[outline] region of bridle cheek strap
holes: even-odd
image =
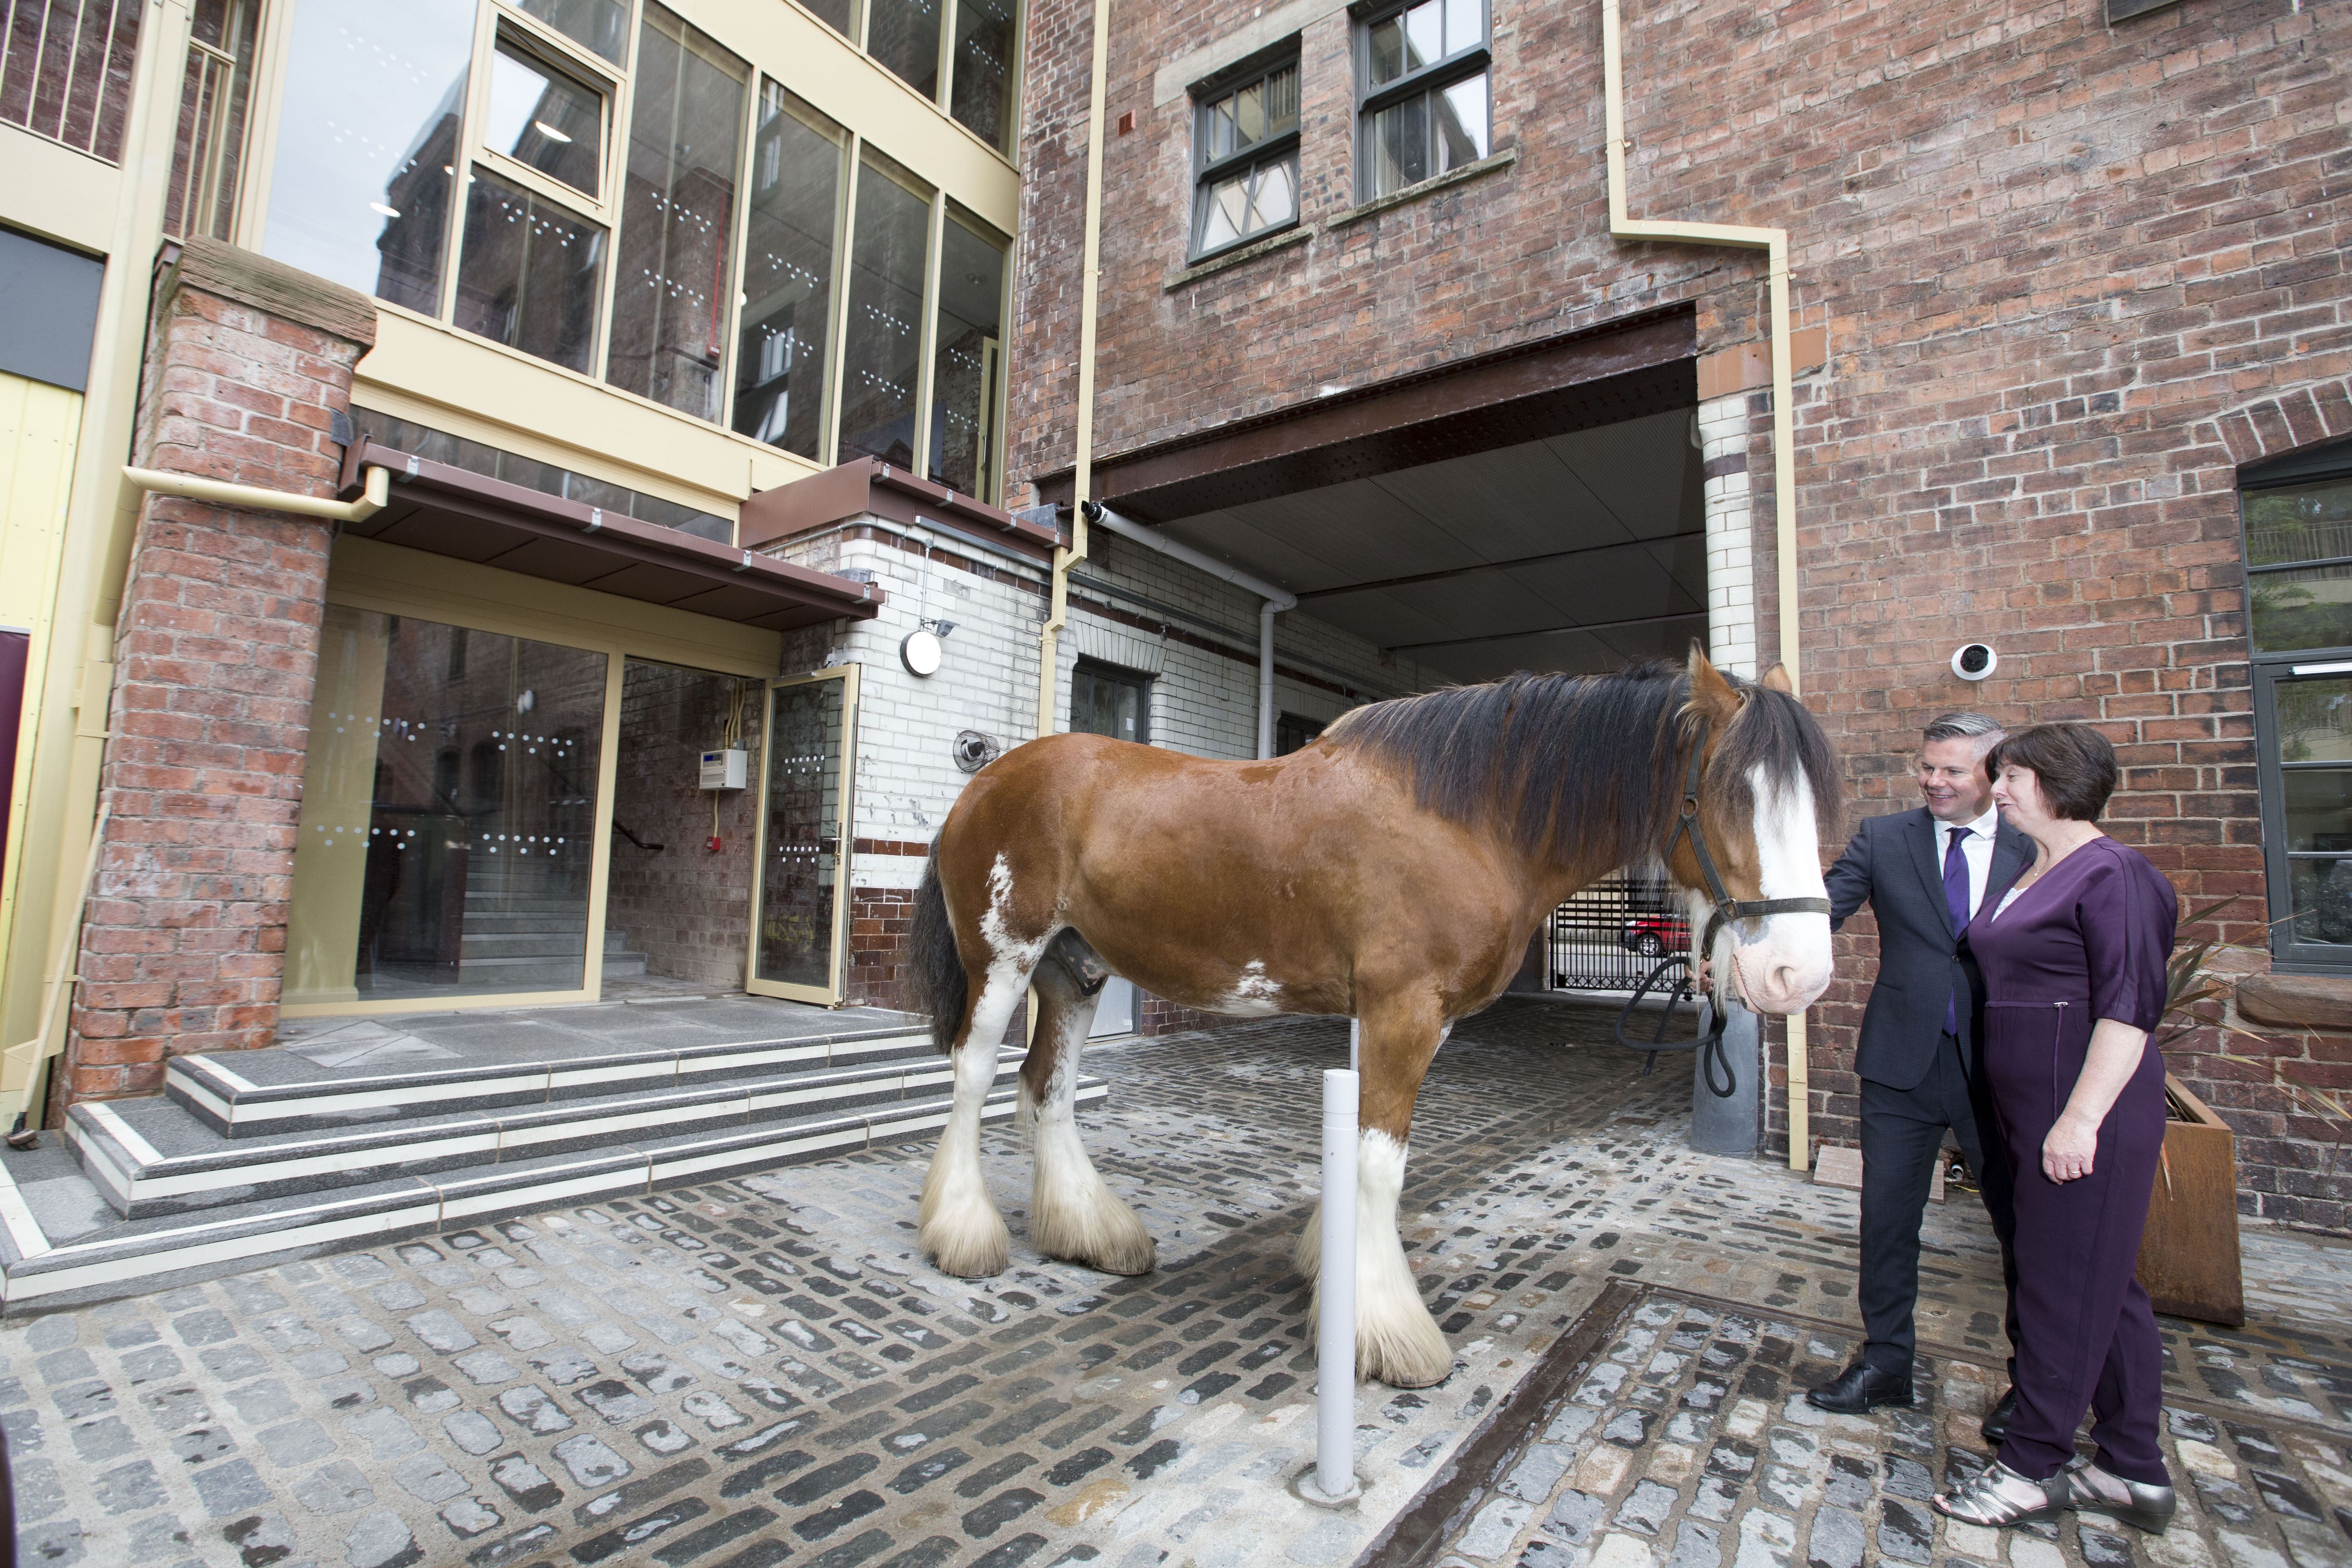
[[[1678,843],[1687,836],[1695,853],[1713,910],[1697,950],[1701,956],[1710,956],[1716,936],[1727,921],[1785,913],[1831,913],[1831,903],[1826,898],[1792,898],[1736,901],[1730,896],[1710,852],[1700,818],[1698,795],[1706,753],[1707,724],[1701,719],[1686,772],[1680,816],[1664,848],[1664,858],[1669,863]]]

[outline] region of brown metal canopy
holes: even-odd
[[[388,505],[370,518],[343,525],[353,535],[745,625],[784,631],[835,619],[873,619],[887,596],[868,584],[862,584],[412,455],[371,441],[347,447],[342,474],[344,496],[360,494],[365,468],[385,467],[393,477]]]

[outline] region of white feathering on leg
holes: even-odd
[[[1358,1375],[1400,1387],[1421,1387],[1440,1382],[1452,1369],[1452,1350],[1422,1300],[1404,1257],[1397,1225],[1397,1212],[1408,1150],[1385,1132],[1368,1129],[1360,1132],[1356,1287]],[[1309,1331],[1319,1315],[1319,1258],[1320,1205],[1293,1254],[1302,1273],[1318,1281]]]
[[[1063,1012],[1058,1024],[1052,1075],[1034,1110],[1032,1145],[1034,1163],[1031,1226],[1033,1244],[1045,1256],[1077,1261],[1118,1276],[1148,1273],[1156,1263],[1156,1245],[1138,1216],[1108,1187],[1092,1165],[1075,1124],[1075,1088],[1080,1047],[1092,1024],[1096,999],[1088,998]]]
[[[982,1278],[1002,1273],[1009,1262],[1009,1232],[986,1188],[979,1160],[979,1134],[983,1103],[999,1068],[997,1045],[1009,1020],[1011,1004],[992,979],[974,1010],[972,1029],[954,1055],[955,1081],[951,1110],[929,1171],[919,1212],[919,1244],[934,1256],[942,1273],[963,1278]]]

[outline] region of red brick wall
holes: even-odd
[[[2215,935],[2260,944],[2262,874],[2234,465],[2347,427],[2352,337],[2342,222],[2352,10],[2274,0],[2193,0],[2109,28],[2097,0],[1958,9],[1915,0],[1869,6],[1630,4],[1623,18],[1633,215],[1787,228],[1796,326],[1827,329],[1830,363],[1797,386],[1797,539],[1805,692],[1848,762],[1860,815],[1906,807],[1917,727],[1942,708],[1977,706],[2007,721],[2088,720],[2116,741],[2126,770],[2108,826],[2155,860],[2189,900],[2251,893]],[[1495,144],[1519,153],[1515,167],[1335,229],[1322,226],[1353,200],[1344,16],[1316,23],[1303,35],[1302,212],[1312,239],[1177,288],[1191,197],[1189,102],[1152,106],[1152,71],[1236,25],[1232,13],[1170,4],[1122,7],[1109,66],[1109,112],[1136,111],[1138,133],[1107,141],[1098,457],[1417,370],[1679,299],[1696,302],[1702,353],[1763,336],[1764,277],[1753,253],[1617,242],[1607,234],[1598,6],[1493,1]],[[1039,0],[1032,26],[1012,472],[1021,481],[1071,460],[1090,8],[1087,0]],[[2210,1035],[2175,1047],[2173,1065],[2242,1130],[2242,1183],[2250,1212],[2340,1227],[2352,1178],[2328,1163],[2326,1126],[2289,1116],[2265,1071],[2216,1059]],[[1853,1141],[1853,1038],[1874,946],[1866,921],[1841,938],[1843,978],[1812,1019],[1812,1135]],[[1762,643],[1778,639],[1769,396],[1757,394],[1751,453]],[[1953,647],[1981,637],[2000,650],[1999,675],[1971,687],[1948,672]],[[2338,1082],[2348,1060],[2325,1044],[2288,1070]],[[1824,826],[1832,850],[1853,822]]]
[[[303,762],[332,525],[324,521],[162,498],[148,500],[115,640],[116,674],[100,795],[110,814],[83,935],[65,1058],[52,1095],[60,1101],[157,1091],[169,1054],[267,1046],[276,1025]],[[347,409],[352,366],[365,346],[189,286],[167,299],[150,333],[137,450],[142,466],[316,495],[332,493],[340,455],[329,437],[331,410]]]

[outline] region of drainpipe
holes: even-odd
[[[126,481],[140,489],[211,503],[285,512],[341,521],[360,521],[381,510],[387,501],[390,469],[372,466],[365,469],[365,494],[348,502],[175,473],[126,467],[122,470]]]
[[[1796,554],[1792,392],[1790,369],[1788,237],[1785,229],[1716,224],[1635,220],[1628,217],[1620,0],[1601,0],[1606,163],[1612,235],[1620,238],[1760,249],[1766,251],[1771,342],[1772,447],[1774,458],[1780,660],[1794,687],[1801,688]],[[1789,1166],[1799,1171],[1810,1169],[1808,1037],[1802,1013],[1788,1017]]]
[[[1257,756],[1262,759],[1273,757],[1276,711],[1274,696],[1275,616],[1297,606],[1296,595],[1097,503],[1087,502],[1081,507],[1082,515],[1113,532],[1261,596],[1258,736]]]
[[[1072,543],[1055,550],[1048,616],[1040,633],[1041,661],[1036,735],[1040,738],[1055,733],[1056,718],[1058,635],[1066,619],[1068,574],[1087,558],[1088,521],[1085,507],[1090,502],[1101,209],[1109,0],[1095,0],[1090,79],[1090,114],[1082,259],[1082,295],[1077,366],[1076,418]]]

